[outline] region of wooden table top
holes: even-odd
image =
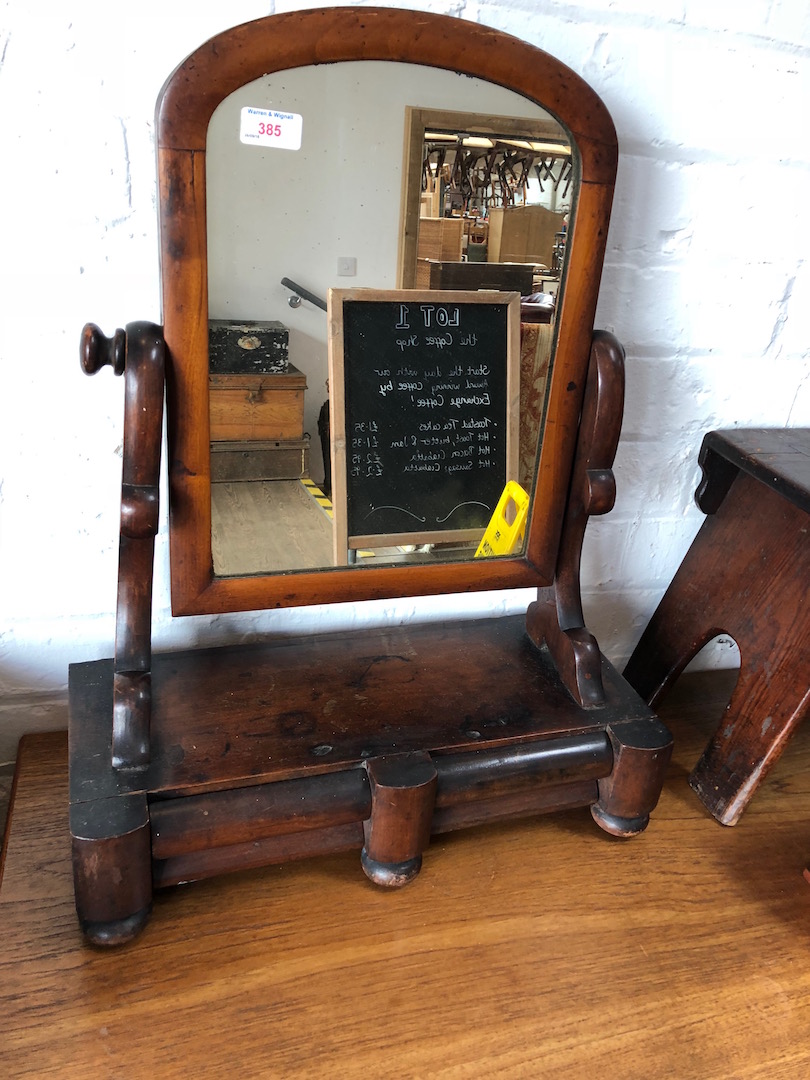
[[[67,815],[67,748],[64,734],[30,736],[22,742],[0,897],[0,1075],[7,1078],[300,1077],[584,1078],[738,1080],[810,1077],[810,887],[801,874],[810,854],[810,727],[799,731],[736,828],[724,828],[708,817],[685,779],[729,697],[730,677],[715,673],[683,677],[660,714],[675,733],[676,751],[662,799],[646,834],[629,842],[612,839],[595,827],[586,809],[443,836],[429,847],[421,876],[400,892],[379,891],[366,880],[353,853],[243,873],[158,894],[152,919],[137,942],[118,951],[98,951],[82,945],[73,907]]]
[[[720,429],[706,434],[701,451],[701,463],[709,452],[714,452],[737,468],[753,476],[805,511],[810,512],[810,428],[759,429]]]

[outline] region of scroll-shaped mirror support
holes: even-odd
[[[599,645],[586,627],[581,602],[580,569],[582,546],[588,517],[608,513],[615,503],[616,486],[612,468],[620,434],[624,395],[624,350],[613,334],[596,330],[593,339],[569,499],[565,515],[560,553],[553,586],[538,589],[538,598],[527,611],[527,630],[537,645],[546,642],[568,691],[584,707],[604,704]]]
[[[95,324],[85,325],[81,340],[81,365],[86,374],[94,374],[104,366],[112,366],[116,375],[125,374],[125,406],[118,585],[113,702],[112,765],[116,769],[133,770],[146,768],[150,759],[149,741],[151,706],[151,628],[154,540],[158,530],[160,452],[165,370],[165,349],[162,328],[147,322],[134,322],[107,339]]]

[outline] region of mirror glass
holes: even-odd
[[[326,300],[329,289],[490,290],[520,292],[519,417],[510,424],[517,440],[509,455],[511,476],[531,498],[543,423],[569,223],[576,208],[577,164],[567,133],[546,111],[519,95],[482,80],[417,65],[363,61],[299,68],[266,76],[239,89],[220,104],[209,124],[206,158],[209,301],[212,542],[215,575],[225,576],[386,564],[474,559],[480,535],[425,543],[417,533],[388,546],[358,546],[336,556],[331,473],[335,456],[329,409]],[[440,355],[435,368],[437,383],[448,386],[459,357]],[[509,500],[505,514],[509,523],[521,507]],[[508,554],[520,551],[521,537],[517,529]],[[454,436],[450,452],[463,452]]]

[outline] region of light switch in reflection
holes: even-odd
[[[337,264],[337,276],[356,276],[357,270],[357,259],[354,257],[338,257]]]

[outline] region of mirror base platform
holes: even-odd
[[[563,684],[546,647],[538,648],[528,637],[522,615],[498,618],[432,623],[155,655],[152,670],[151,762],[145,770],[113,769],[110,723],[113,695],[113,660],[74,664],[70,673],[70,792],[76,907],[87,940],[100,945],[118,945],[134,938],[148,921],[153,890],[229,872],[344,850],[360,850],[363,869],[378,885],[399,886],[416,877],[431,836],[492,821],[590,805],[596,821],[608,832],[628,837],[642,830],[658,799],[671,750],[670,733],[603,657],[604,704],[592,708],[576,703]]]

